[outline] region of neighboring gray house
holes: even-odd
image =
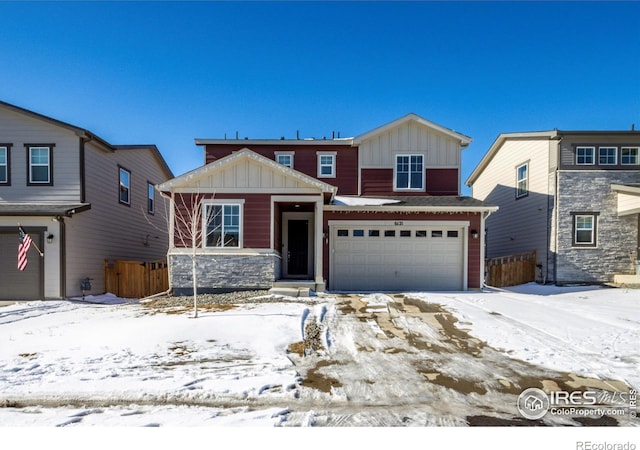
[[[546,282],[565,283],[579,282],[596,283],[613,282],[634,282],[635,261],[639,259],[640,167],[640,131],[564,131],[555,130],[542,132],[506,133],[499,136],[465,183],[472,188],[473,197],[499,206],[499,210],[486,221],[486,254],[489,258],[536,250],[542,276]]]
[[[159,196],[155,195],[154,185],[174,177],[155,145],[113,145],[86,130],[4,102],[0,102],[0,300],[51,299],[81,295],[81,279],[91,278],[91,295],[104,292],[104,259],[153,260],[165,258],[168,244],[166,217]],[[33,246],[28,254],[28,265],[24,271],[17,270],[18,222],[42,252],[41,257]]]

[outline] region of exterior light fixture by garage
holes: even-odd
[[[46,240],[48,244],[51,244],[53,242],[54,236],[54,235],[50,233],[50,234],[47,235]]]
[[[478,231],[474,229],[475,230],[471,230],[471,235],[473,239],[478,239],[479,235]]]

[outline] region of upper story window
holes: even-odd
[[[288,167],[291,168],[295,167],[294,166],[294,153],[292,152],[275,152],[275,159],[278,163]]]
[[[148,183],[148,197],[147,201],[148,211],[149,214],[154,214],[155,202],[155,188],[153,184],[152,183]]]
[[[52,153],[53,145],[26,145],[28,154],[28,181],[27,185],[53,185],[52,160]]]
[[[595,147],[576,147],[576,165],[594,165],[595,161]]]
[[[516,198],[524,197],[528,195],[528,163],[526,163],[521,165],[516,168]]]
[[[0,144],[0,185],[10,185],[10,149],[11,145],[7,144]]]
[[[598,152],[598,165],[617,165],[617,147],[599,147]]]
[[[203,210],[203,228],[205,232],[205,238],[203,242],[204,247],[221,248],[238,248],[242,246],[241,223],[242,205],[237,203],[206,204]]]
[[[639,147],[621,147],[621,165],[639,165]]]
[[[396,155],[394,185],[394,190],[424,190],[425,180],[425,174],[423,160],[423,155]]]
[[[318,162],[317,174],[318,178],[332,178],[336,177],[336,152],[317,152],[317,164]]]
[[[131,185],[131,173],[126,169],[122,167],[119,167],[119,201],[121,204],[130,205],[131,203],[131,195],[130,191]]]

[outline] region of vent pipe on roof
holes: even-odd
[[[635,131],[635,125],[633,122],[631,125],[631,131]]]
[[[296,130],[296,138],[297,140],[301,139],[299,137],[299,130]]]
[[[239,133],[240,132],[236,131],[235,139],[238,140],[239,138]]]

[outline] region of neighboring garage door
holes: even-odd
[[[42,258],[32,245],[28,253],[28,261],[26,269],[22,271],[17,270],[17,252],[19,241],[18,229],[16,227],[10,231],[0,230],[0,300],[30,300],[43,298],[43,263]],[[29,232],[29,234],[38,247],[42,248],[40,233],[35,233]]]
[[[331,290],[394,291],[438,290],[464,290],[464,273],[465,269],[463,227],[393,226],[348,226],[332,225],[333,250],[330,286]]]

